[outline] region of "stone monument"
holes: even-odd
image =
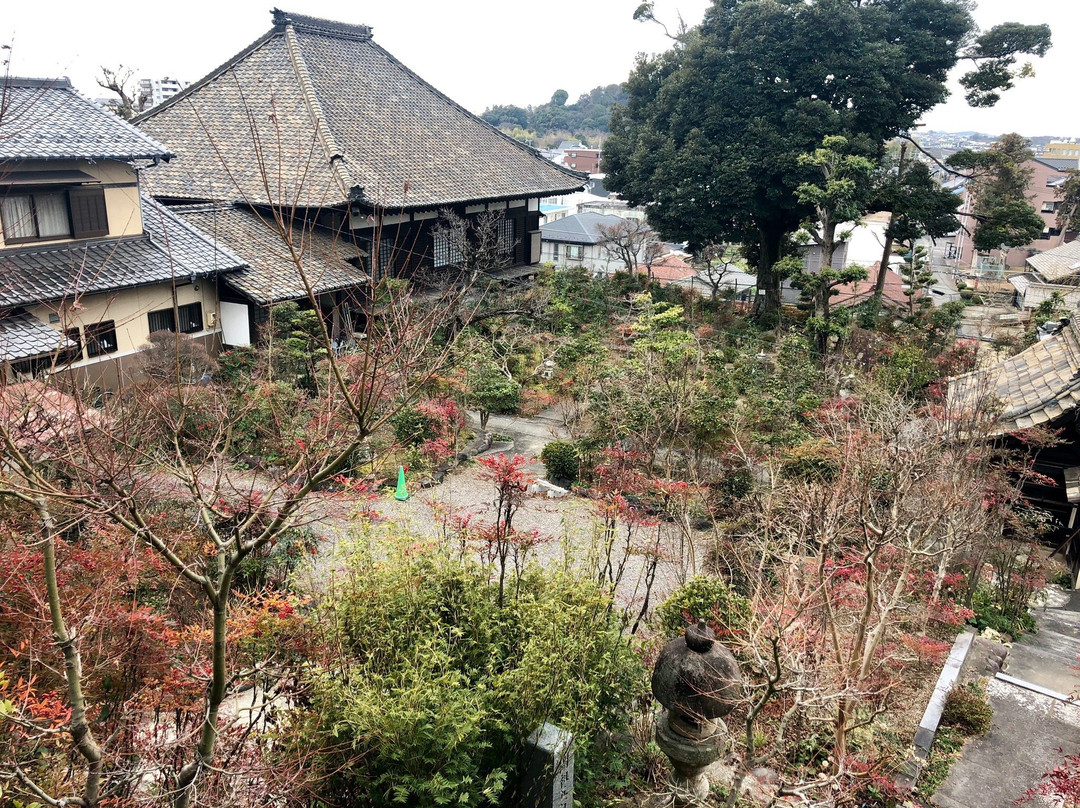
[[[655,664],[651,682],[653,695],[663,707],[656,718],[656,742],[671,761],[675,771],[675,803],[682,806],[708,797],[709,783],[703,771],[727,750],[727,729],[721,718],[734,708],[742,696],[742,681],[737,662],[730,652],[716,642],[715,633],[700,619],[697,624],[689,627],[682,637],[671,641],[664,646]]]
[[[526,756],[520,782],[520,794],[517,804],[520,808],[573,808],[574,774],[573,737],[571,733],[549,723],[545,723],[529,736],[526,743]]]

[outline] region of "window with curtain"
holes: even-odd
[[[67,237],[71,235],[71,228],[68,201],[66,191],[23,194],[9,194],[0,201],[0,218],[3,228],[5,241],[9,243],[24,241],[43,240]]]

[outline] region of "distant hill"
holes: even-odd
[[[619,83],[605,86],[598,86],[580,96],[573,104],[567,104],[568,96],[565,90],[556,90],[549,102],[537,106],[496,105],[485,110],[481,117],[486,121],[505,130],[523,130],[535,133],[538,138],[559,133],[574,133],[586,135],[607,134],[610,130],[610,109],[614,103],[625,103],[627,97]]]

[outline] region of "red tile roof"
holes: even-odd
[[[853,306],[868,300],[873,296],[880,263],[877,262],[868,267],[868,279],[850,284],[846,284],[836,287],[836,293],[831,299],[831,306]],[[896,272],[886,270],[882,302],[887,308],[909,307],[909,298],[905,291],[903,278]],[[915,296],[916,300],[924,296],[923,290],[918,290]]]

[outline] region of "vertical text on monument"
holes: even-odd
[[[574,773],[573,768],[573,737],[570,733],[546,722],[531,734],[526,742],[521,781],[521,808],[573,808]]]

